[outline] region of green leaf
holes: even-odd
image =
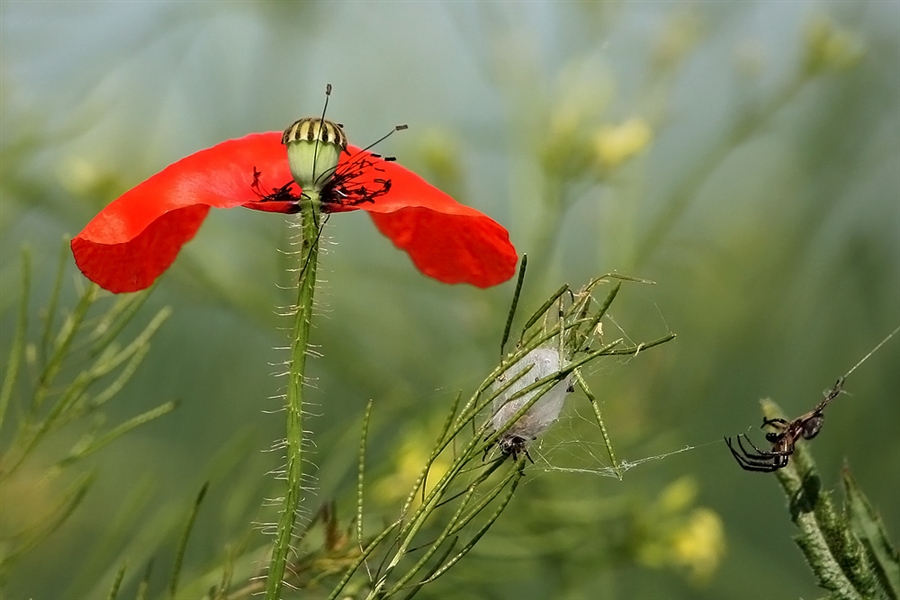
[[[849,466],[845,464],[842,470],[842,478],[846,500],[845,515],[850,525],[865,547],[870,562],[886,597],[894,599],[900,598],[900,554],[888,537],[880,517],[857,484],[850,471]]]

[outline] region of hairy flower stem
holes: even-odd
[[[316,278],[319,237],[321,220],[319,195],[311,190],[302,201],[300,215],[302,232],[301,237],[300,268],[294,326],[292,335],[291,354],[287,392],[286,464],[285,477],[287,484],[268,571],[265,600],[280,600],[296,517],[302,498],[302,454],[304,441],[303,410],[304,376]]]

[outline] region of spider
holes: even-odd
[[[519,435],[506,433],[493,444],[485,448],[482,461],[485,460],[492,447],[496,447],[500,450],[501,456],[501,460],[505,460],[508,457],[512,457],[513,461],[517,461],[519,456],[523,454],[534,465],[534,461],[528,452],[527,447],[528,439]],[[490,435],[488,435],[485,440],[489,439]],[[530,438],[533,440],[537,438]]]
[[[497,445],[504,457],[511,456],[514,462],[518,460],[519,455],[524,453],[525,457],[534,465],[534,462],[527,449],[527,440],[523,437],[519,435],[510,435],[506,434],[498,440]]]
[[[733,446],[731,438],[725,437],[725,441],[741,468],[748,471],[765,472],[773,472],[787,466],[790,457],[794,451],[796,443],[799,439],[811,440],[820,432],[824,421],[824,410],[830,401],[840,395],[846,377],[840,377],[830,390],[826,392],[822,400],[810,411],[791,421],[780,418],[763,418],[762,428],[769,427],[773,430],[765,434],[766,440],[773,446],[767,451],[761,450],[745,435],[740,434],[736,437],[740,452]],[[742,435],[747,441],[753,451],[747,450],[741,439]]]

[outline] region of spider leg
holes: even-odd
[[[748,471],[759,472],[773,472],[779,468],[774,462],[763,459],[765,458],[756,459],[752,459],[739,453],[734,447],[730,438],[726,437],[724,439],[729,449],[741,468]],[[740,445],[740,439],[738,436],[738,442]]]
[[[735,449],[733,445],[731,437],[726,436],[723,438],[730,451],[735,458],[742,467],[744,464],[745,458],[739,453]]]
[[[791,423],[782,418],[774,417],[776,418],[765,418],[764,416],[761,428],[765,428],[766,426],[770,426],[775,428],[781,430],[787,429],[790,424]]]
[[[525,455],[528,460],[531,464],[535,464],[534,460],[532,458],[529,453],[527,448],[523,448],[524,455]]]
[[[779,470],[784,465],[780,465],[773,463],[743,463],[740,465],[745,471],[770,473]]]
[[[808,415],[821,414],[830,401],[834,399],[842,393],[842,390],[844,381],[844,377],[840,377],[836,382],[832,388],[824,393],[824,397]]]
[[[773,452],[765,451],[761,450],[754,444],[750,438],[746,436],[738,435],[737,437],[737,441],[743,455],[749,459],[766,461],[770,460],[774,454]],[[749,451],[743,444],[741,437],[747,440],[748,444],[756,451],[754,452]]]
[[[837,379],[834,385],[825,395],[823,402],[827,403],[829,401],[835,398],[842,393],[843,385],[845,380],[844,376]]]
[[[493,444],[485,447],[484,452],[482,458],[483,463],[486,459],[486,458],[490,452],[497,444],[496,442]],[[488,433],[483,439],[482,441],[486,441],[490,438],[493,433]]]

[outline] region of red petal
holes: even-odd
[[[242,205],[257,199],[251,187],[254,181],[254,170],[260,172],[259,183],[265,191],[292,180],[279,132],[269,132],[227,141],[179,160],[130,190],[104,208],[72,241],[71,245],[77,265],[88,278],[112,292],[129,292],[146,288],[171,265],[182,245],[193,238],[210,207],[229,208]]]
[[[350,145],[350,161],[360,151],[376,163],[377,168],[369,169],[353,179],[353,185],[363,185],[370,189],[377,189],[381,186],[374,180],[386,179],[391,181],[390,191],[370,202],[363,203],[342,209],[361,209],[369,213],[379,230],[399,248],[407,252],[418,269],[423,273],[445,283],[467,283],[483,288],[499,284],[511,278],[516,271],[517,253],[511,243],[506,229],[483,213],[459,203],[415,174],[394,162],[380,160]]]

